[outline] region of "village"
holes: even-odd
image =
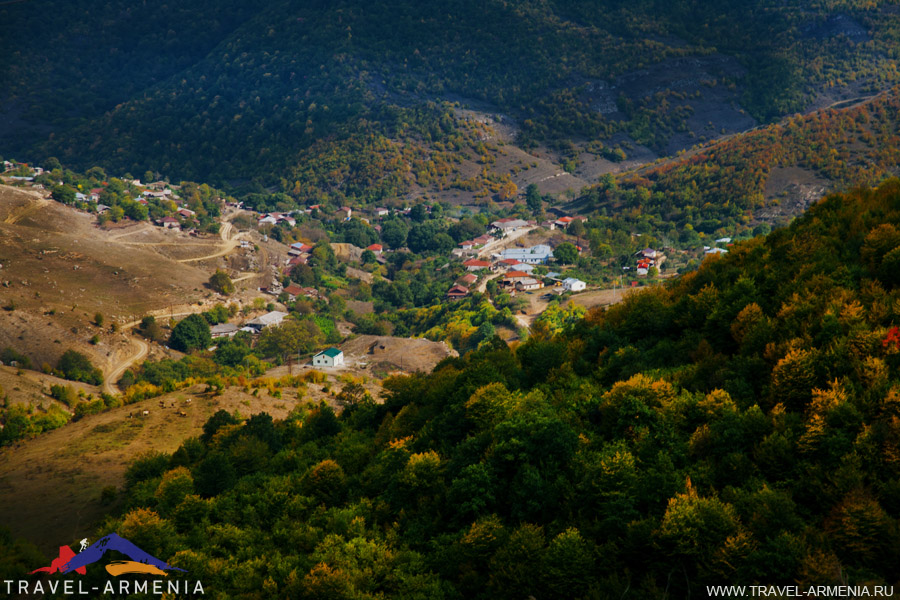
[[[335,322],[329,340],[307,355],[309,365],[339,369],[349,364],[337,343],[373,328],[359,322],[381,322],[376,329],[389,333],[394,329],[374,310],[381,297],[360,295],[370,286],[393,286],[398,264],[407,269],[430,260],[431,278],[446,287],[431,300],[451,306],[474,296],[492,306],[513,308],[515,315],[501,336],[513,341],[549,306],[574,302],[587,308],[621,301],[623,290],[674,275],[668,264],[670,252],[648,246],[623,263],[595,258],[584,235],[589,218],[549,205],[539,219],[528,218],[515,201],[504,202],[500,214],[426,203],[410,205],[397,201],[375,206],[329,208],[323,204],[275,210],[258,201],[238,200],[208,187],[195,184],[90,176],[93,186],[51,180],[47,170],[8,160],[3,180],[94,216],[97,225],[121,243],[150,247],[178,261],[221,272],[236,288],[235,292],[206,288],[204,306],[219,302],[239,302],[243,309],[223,322],[210,322],[214,346],[241,333],[253,346],[267,328],[281,326],[285,320],[320,315]],[[404,233],[399,244],[388,229],[410,231],[436,223],[438,233],[458,227],[468,235],[442,241],[441,250],[414,249]],[[726,253],[724,238],[704,253]],[[343,231],[362,231],[365,235],[342,241]],[[344,305],[356,312],[356,319],[342,314]],[[598,277],[598,266],[614,275]],[[117,363],[117,377],[129,364]],[[59,187],[73,188],[71,196]],[[382,302],[380,312],[392,306]],[[198,240],[189,244],[183,236]]]

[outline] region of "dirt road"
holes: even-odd
[[[116,363],[114,369],[104,376],[103,392],[114,395],[121,391],[116,388],[115,384],[129,367],[146,357],[149,351],[149,345],[144,341],[136,337],[131,337],[129,340],[132,345],[137,348],[136,352],[128,357]]]
[[[133,347],[137,348],[135,352],[128,356],[107,365],[107,371],[104,375],[103,392],[111,394],[121,393],[115,385],[118,380],[128,368],[145,358],[149,352],[149,344],[140,338],[132,336],[129,340]],[[172,318],[199,313],[209,309],[208,305],[184,305],[167,309],[160,309],[148,312],[147,314],[158,318]],[[120,327],[122,331],[126,332],[138,325],[141,321],[137,320],[126,323]],[[174,312],[175,308],[179,308],[179,312]]]
[[[209,255],[177,260],[182,263],[199,261],[211,259],[226,255],[236,248],[239,244],[239,240],[240,234],[237,234],[232,237],[233,225],[227,221],[222,224],[220,231],[220,236],[224,244],[218,252]]]
[[[486,290],[486,286],[488,281],[501,277],[505,275],[505,273],[499,273],[492,275],[481,280],[477,285],[475,291],[484,293]]]

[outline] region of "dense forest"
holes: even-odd
[[[624,598],[704,597],[707,584],[897,584],[900,502],[900,181],[893,179],[880,187],[828,197],[786,228],[735,246],[727,256],[707,259],[698,271],[577,319],[535,326],[528,340],[512,347],[498,340],[438,364],[433,373],[389,378],[383,404],[351,391],[342,395],[339,415],[326,405],[299,407],[284,421],[219,413],[172,455],[145,455],[128,469],[124,512],[99,526],[102,533],[113,530],[207,583],[213,597],[380,598]]]
[[[660,150],[694,110],[680,89],[629,88],[619,78],[674,59],[725,56],[735,64],[689,84],[690,89],[721,88],[760,122],[803,109],[822,91],[856,86],[860,91],[884,89],[899,79],[895,64],[900,17],[888,2],[848,0],[794,6],[767,0],[725,3],[593,0],[538,2],[473,1],[384,3],[353,0],[329,2],[279,0],[258,8],[235,2],[194,2],[188,7],[146,5],[132,0],[75,4],[54,0],[43,4],[40,27],[33,27],[32,7],[25,2],[0,5],[0,22],[10,25],[1,40],[0,110],[6,117],[0,136],[5,151],[33,161],[55,156],[79,169],[97,165],[135,174],[153,170],[177,179],[204,180],[214,184],[281,183],[285,191],[299,195],[336,189],[356,202],[406,192],[412,184],[404,173],[434,171],[417,184],[472,186],[452,177],[453,161],[478,152],[467,141],[469,125],[454,118],[446,102],[462,101],[478,108],[508,114],[520,124],[519,143],[527,149],[540,142],[559,147],[606,139],[619,132]],[[610,113],[599,109],[591,90],[619,82]],[[384,181],[343,173],[383,171],[389,162]]]

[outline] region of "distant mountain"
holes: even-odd
[[[42,4],[41,28],[32,27],[33,11],[27,2],[0,6],[0,18],[9,33],[0,40],[0,152],[37,160],[55,155],[68,165],[82,168],[98,165],[141,177],[148,169],[178,179],[273,185],[296,197],[369,202],[421,189],[482,187],[510,173],[484,157],[485,181],[477,181],[459,165],[464,159],[502,155],[497,147],[486,147],[465,117],[444,103],[457,101],[491,115],[505,115],[523,149],[546,144],[561,162],[574,166],[585,148],[609,155],[643,145],[663,155],[705,138],[733,132],[828,99],[886,87],[899,76],[891,67],[899,18],[888,1],[823,3],[802,8],[768,0],[729,0],[721,3],[599,0],[477,0],[397,2],[276,0],[260,8],[243,3],[200,0],[183,7],[150,5],[132,0],[74,3],[50,0]]]
[[[98,561],[110,550],[115,550],[127,556],[134,561],[155,567],[161,570],[168,570],[185,571],[172,566],[154,557],[127,540],[114,533],[100,539],[76,556],[61,568],[61,572],[67,572],[75,570]]]

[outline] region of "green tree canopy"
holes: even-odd
[[[275,356],[285,360],[292,355],[309,353],[321,345],[324,341],[324,336],[316,323],[308,319],[288,319],[279,325],[266,327],[260,335],[257,347],[264,356]]]
[[[193,350],[208,348],[212,343],[212,338],[209,324],[205,318],[198,314],[193,314],[180,321],[173,329],[169,341],[169,345],[175,349],[184,352],[189,352]]]
[[[223,271],[217,269],[215,273],[210,278],[208,283],[211,289],[221,294],[228,295],[232,294],[235,290],[235,287],[229,275]]]
[[[553,251],[553,255],[556,260],[562,264],[572,264],[576,262],[578,258],[578,249],[571,243],[565,242],[558,245]]]

